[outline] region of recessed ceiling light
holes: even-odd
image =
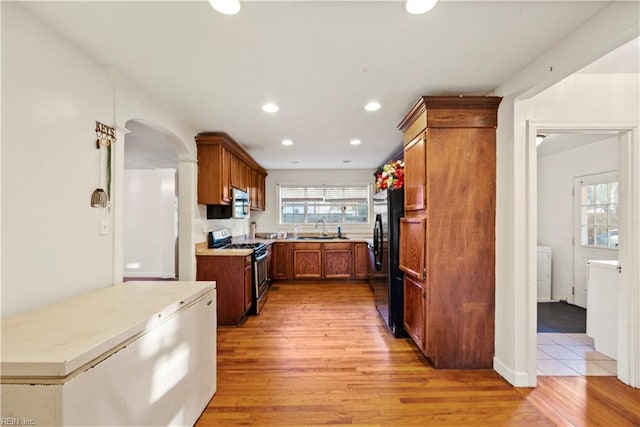
[[[279,111],[279,107],[276,104],[272,103],[267,103],[262,106],[262,110],[269,113],[274,113],[278,111]]]
[[[361,144],[361,140],[357,139],[352,139],[351,141],[350,139],[350,144],[353,145],[357,145]]]
[[[282,145],[289,146],[293,144],[293,141],[289,139],[285,139],[281,141]]]
[[[240,10],[240,4],[239,0],[209,0],[210,5],[217,11],[223,14],[230,15],[237,14]]]
[[[380,109],[381,107],[381,105],[377,102],[373,101],[368,103],[364,107],[366,111],[376,111]]]
[[[427,12],[431,10],[436,4],[438,0],[407,0],[405,4],[405,8],[408,13],[413,14],[422,14]]]

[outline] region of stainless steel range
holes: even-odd
[[[259,314],[266,301],[270,280],[269,282],[267,263],[267,245],[262,242],[240,242],[232,243],[231,229],[223,229],[209,232],[208,239],[208,247],[215,249],[252,249],[252,287],[253,289],[251,313],[257,315]]]

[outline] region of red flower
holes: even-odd
[[[395,160],[383,165],[382,172],[376,175],[376,188],[379,190],[383,190],[388,188],[392,188],[396,189],[403,188],[404,182],[404,162],[401,160]]]

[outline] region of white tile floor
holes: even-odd
[[[616,361],[594,349],[593,340],[585,334],[565,333],[537,333],[537,374],[541,376],[616,376]]]

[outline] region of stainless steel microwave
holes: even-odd
[[[245,218],[249,216],[249,212],[250,208],[249,203],[249,196],[247,192],[234,188],[232,188],[232,218]]]

